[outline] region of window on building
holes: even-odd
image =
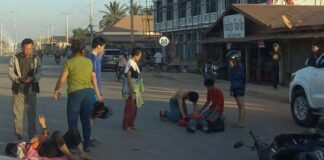
[[[201,8],[200,0],[192,0],[191,3],[192,1],[191,6],[192,17],[193,16],[200,15],[201,13],[201,11],[200,6]]]
[[[156,21],[157,23],[162,22],[163,19],[163,15],[162,12],[163,14],[162,10],[163,12],[162,5],[162,0],[160,0],[156,2]]]
[[[166,6],[167,10],[167,21],[173,20],[173,12],[174,14],[173,5],[173,0],[168,0],[167,3],[167,8]]]
[[[178,18],[185,18],[186,16],[186,0],[179,0],[178,5]]]
[[[207,13],[217,12],[218,10],[218,0],[206,0],[206,9]]]

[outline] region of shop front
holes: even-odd
[[[260,5],[233,5],[230,9],[226,11],[208,31],[205,36],[204,45],[204,49],[207,59],[212,59],[222,63],[226,63],[226,53],[231,49],[236,49],[242,52],[242,64],[245,65],[247,81],[262,84],[271,84],[272,80],[271,78],[273,61],[272,57],[273,45],[278,43],[280,56],[279,67],[279,82],[284,85],[288,85],[290,82],[291,74],[301,68],[305,67],[305,61],[310,54],[312,43],[315,42],[322,44],[322,48],[324,48],[324,16],[319,14],[320,10],[324,11],[324,7],[318,6],[282,6]],[[284,15],[292,22],[293,28],[289,28],[283,19]],[[301,10],[305,12],[303,16],[299,15],[297,16],[293,14]],[[315,18],[320,20],[316,21],[309,21],[308,18]],[[224,75],[223,79],[229,78]]]

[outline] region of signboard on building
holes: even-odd
[[[229,15],[224,17],[223,19],[224,37],[225,38],[244,38],[245,36],[245,25],[244,16],[240,14],[236,14],[234,15]]]

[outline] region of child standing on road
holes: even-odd
[[[241,56],[241,52],[236,50],[232,50],[227,54],[230,70],[230,74],[231,86],[230,90],[231,96],[233,96],[235,99],[238,106],[239,116],[238,121],[239,122],[231,125],[234,128],[244,128],[245,112],[245,104],[244,99],[246,83],[244,71],[244,69],[240,61]]]

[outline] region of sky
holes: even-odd
[[[66,17],[63,13],[67,12],[70,14],[69,19],[69,30],[70,36],[72,33],[72,29],[81,27],[85,28],[89,23],[89,4],[90,0],[0,0],[0,23],[3,23],[5,27],[13,41],[17,40],[19,42],[25,38],[39,38],[41,34],[43,38],[48,36],[48,30],[53,23],[54,35],[66,35]],[[106,9],[104,5],[114,0],[93,0],[93,13],[94,25],[97,27],[94,29],[98,30],[98,24],[103,15],[98,11]],[[145,6],[146,0],[134,0],[134,2],[137,2]],[[121,3],[129,5],[129,0],[117,0]],[[149,4],[152,0],[147,0]],[[50,33],[51,35],[51,28]]]

